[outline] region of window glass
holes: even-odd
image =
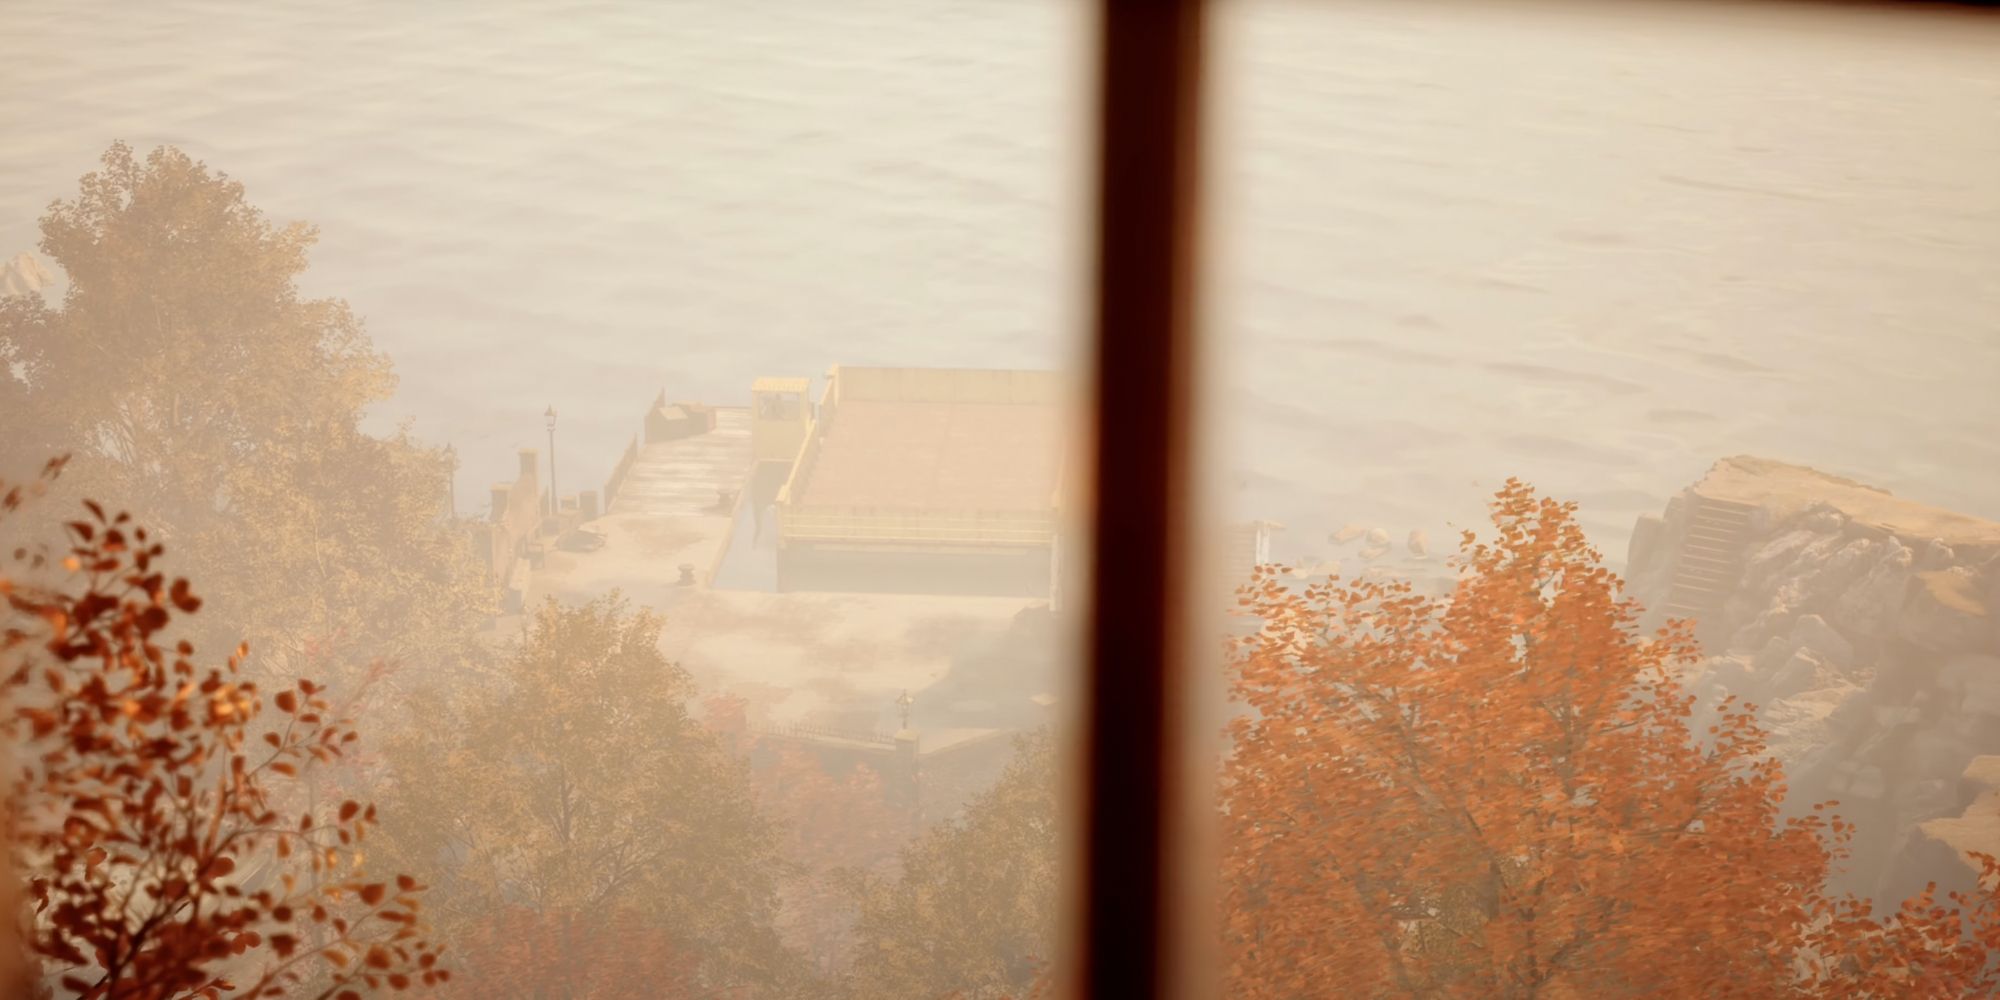
[[[239,9],[175,0],[10,9],[0,40],[0,291],[0,480],[32,484],[50,455],[73,456],[46,491],[5,516],[9,579],[33,596],[9,612],[8,669],[31,667],[13,693],[36,720],[13,735],[37,756],[81,725],[111,742],[44,761],[62,780],[24,786],[23,863],[54,882],[51,923],[29,942],[50,985],[164,973],[176,953],[194,963],[174,995],[283,968],[308,996],[427,987],[458,997],[1028,997],[1055,961],[1068,741],[1087,494],[1076,410],[1086,250],[1087,9],[1057,2],[271,4]],[[40,689],[52,629],[134,640],[86,612],[89,566],[116,557],[83,500],[126,511],[163,545],[164,672],[85,693],[90,661],[70,661],[60,692]],[[92,783],[93,764],[167,752],[164,733],[204,749],[125,784]],[[262,796],[230,814],[211,792],[238,738]],[[83,842],[60,822],[91,801],[176,803],[160,816],[111,815]],[[219,817],[229,845],[179,843],[162,816]],[[114,934],[95,920],[124,921],[158,953],[90,961]],[[269,893],[233,926],[195,926],[236,890]],[[182,693],[172,642],[190,640],[196,690]],[[152,595],[101,579],[153,627]],[[395,937],[411,905],[427,924],[418,938]],[[75,573],[62,523],[80,519]],[[212,695],[221,715],[175,716]]]
[[[1990,695],[2000,652],[2000,460],[1995,440],[2000,238],[2000,79],[1991,68],[2000,21],[1955,11],[1813,5],[1396,4],[1243,0],[1216,11],[1207,392],[1218,521],[1271,526],[1268,560],[1234,626],[1218,797],[1222,996],[1508,996],[1975,994],[1993,987],[1995,940],[1969,927],[1996,913],[1990,788],[1999,732]],[[1266,541],[1244,528],[1228,575],[1239,580]],[[1933,883],[1942,914],[1898,908]]]

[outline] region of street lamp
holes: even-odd
[[[905,731],[909,730],[909,723],[910,709],[915,700],[906,689],[902,693],[895,703],[899,706],[901,715],[901,729]]]
[[[551,403],[544,415],[549,439],[549,512],[552,519],[559,518],[559,494],[557,494],[554,435],[557,419],[557,414]]]

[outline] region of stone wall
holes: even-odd
[[[632,468],[636,463],[640,454],[640,437],[635,433],[607,481],[603,490],[602,501],[603,509],[606,513],[612,508]]]
[[[1687,682],[1708,714],[1725,693],[1754,704],[1771,735],[1771,751],[1786,763],[1791,810],[1830,799],[1858,828],[1842,886],[1887,902],[1920,888],[1927,879],[1963,884],[1970,870],[1951,863],[1922,824],[1964,809],[1961,777],[1976,756],[2000,753],[2000,578],[2000,525],[1915,504],[1851,481],[1767,460],[1734,457],[1668,504],[1665,514],[1640,519],[1626,570],[1631,593],[1646,605],[1649,628],[1669,615],[1693,617],[1707,656],[1688,670]],[[1746,510],[1724,558],[1702,512],[1718,503]]]
[[[877,549],[793,541],[777,551],[777,589],[783,592],[829,592],[999,596],[1027,598],[1047,598],[1053,585],[1053,547],[980,551]]]
[[[540,527],[543,505],[539,483],[539,452],[534,449],[521,449],[518,454],[519,470],[515,482],[494,484],[491,490],[491,507],[484,529],[489,584],[501,592],[503,612],[513,613],[521,610],[522,583],[516,579],[517,571]]]
[[[858,766],[868,768],[880,778],[886,803],[909,812],[918,829],[958,817],[970,801],[997,781],[1014,755],[1016,731],[1003,729],[949,730],[928,734],[906,729],[888,737],[867,733],[846,734],[830,729],[806,727],[762,727],[746,725],[740,716],[718,723],[718,732],[757,769],[770,767],[787,751],[802,751],[812,757],[828,775],[842,776]]]

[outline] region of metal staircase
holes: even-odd
[[[1671,617],[1695,619],[1698,626],[1719,612],[1740,580],[1754,505],[1693,495],[1688,531],[1678,550],[1666,610]]]

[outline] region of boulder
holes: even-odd
[[[1916,773],[1928,775],[1948,775],[1962,767],[1971,754],[1966,745],[1952,734],[1924,728],[1913,735],[1911,747],[1913,769]]]
[[[1989,562],[1984,571],[1988,587],[1986,606],[1990,609],[2000,609],[2000,562]],[[1990,633],[1988,643],[1988,650],[2000,655],[2000,614],[1993,614],[1989,616]]]
[[[1755,548],[1747,559],[1741,585],[1742,589],[1754,591],[1766,590],[1773,585],[1779,576],[1794,567],[1809,548],[1829,538],[1839,537],[1808,530],[1795,530],[1783,534]]]
[[[1893,636],[1908,589],[1914,557],[1913,552],[1892,540],[1879,561],[1835,598],[1828,609],[1830,620],[1841,622],[1844,634],[1864,639],[1881,639]]]
[[[1794,624],[1791,634],[1792,641],[1800,648],[1811,650],[1823,661],[1837,667],[1846,668],[1855,665],[1855,653],[1852,643],[1822,617],[1816,614],[1808,614],[1800,617]]]
[[[1817,657],[1810,652],[1800,649],[1793,652],[1771,677],[1764,694],[1764,700],[1786,699],[1830,685],[1834,679]]]
[[[1800,647],[1799,643],[1787,636],[1771,636],[1764,641],[1749,661],[1752,675],[1768,679],[1776,675],[1790,660]],[[1749,644],[1745,643],[1737,648],[1748,648]]]
[[[1815,754],[1829,747],[1833,742],[1840,712],[1844,707],[1858,704],[1857,687],[1837,680],[1833,685],[1808,691],[1794,697],[1771,702],[1761,707],[1758,718],[1766,731],[1768,748],[1777,758],[1786,762],[1788,772],[1799,774],[1808,769]],[[1703,719],[1703,727],[1714,722],[1712,717]]]
[[[1741,584],[1728,603],[1733,647],[1757,648],[1766,636],[1788,634],[1800,614],[1832,610],[1843,593],[1862,585],[1871,574],[1880,572],[1883,559],[1898,565],[1909,554],[1889,542],[1799,531],[1782,536],[1754,550]]]
[[[2000,756],[1981,756],[1974,759],[1962,773],[1960,781],[1961,794],[1970,797],[1987,792],[2000,792]]]
[[[2000,657],[1981,653],[1962,653],[1947,657],[1938,673],[1938,686],[1952,695],[1962,696],[1970,684],[1985,681],[2000,681]]]
[[[1898,706],[1876,706],[1875,711],[1875,723],[1878,729],[1886,731],[1907,726],[1916,726],[1921,720],[1922,713],[1918,707],[1906,705]]]
[[[1838,533],[1844,530],[1850,519],[1836,507],[1829,503],[1817,502],[1807,509],[1796,519],[1796,523],[1805,530],[1824,533]]]
[[[1755,673],[1752,661],[1739,654],[1707,657],[1700,660],[1684,675],[1689,689],[1705,695],[1713,688],[1719,687],[1734,691],[1745,690]]]
[[[1874,801],[1881,799],[1887,792],[1887,782],[1881,768],[1871,765],[1862,765],[1852,761],[1838,767],[1831,783],[1838,794],[1859,800]]]
[[[1991,626],[1989,611],[1974,574],[1969,569],[1956,568],[1919,572],[1907,589],[1898,622],[1898,635],[1919,647],[1943,653],[1975,652],[1986,648]]]
[[[1846,539],[1822,564],[1810,568],[1811,575],[1807,593],[1812,598],[1824,601],[1845,593],[1860,580],[1886,561],[1897,560],[1899,564],[1907,564],[1907,552],[1896,540],[1879,541],[1862,538]]]
[[[1952,731],[1955,738],[1973,753],[2000,754],[2000,719],[1990,714],[1976,714],[1961,712],[1953,716],[1954,724]]]
[[[1967,681],[1959,707],[1960,713],[1973,719],[1982,720],[1985,725],[2000,726],[2000,677],[1982,677]]]
[[[1956,564],[1956,558],[1952,548],[1940,539],[1933,538],[1927,541],[1918,551],[1916,565],[1919,570],[1935,570],[1946,569]]]
[[[1919,829],[1929,838],[1952,849],[1968,868],[1975,872],[1980,869],[1974,854],[2000,855],[2000,792],[1995,792],[1993,782],[2000,779],[2000,757],[1984,756],[1972,760],[1960,780],[1960,788],[1974,793],[1961,815],[1930,820],[1921,824]]]
[[[34,296],[50,285],[52,278],[48,272],[33,255],[23,252],[0,264],[0,297],[13,296]]]

